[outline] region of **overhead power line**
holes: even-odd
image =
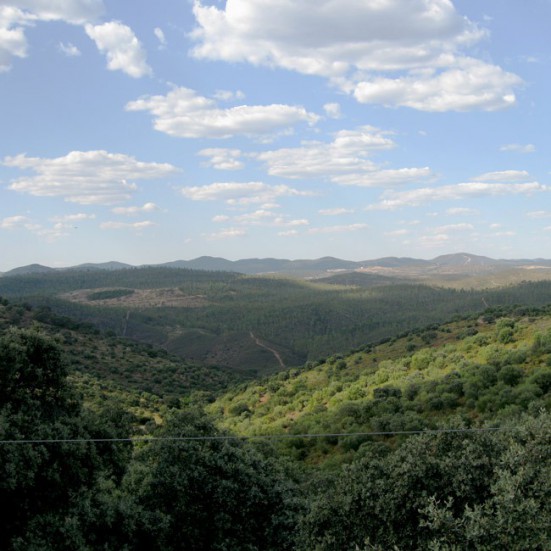
[[[442,434],[446,433],[451,434],[493,432],[511,429],[504,427],[486,427],[484,428],[441,429],[390,431],[349,432],[335,433],[310,433],[294,434],[290,433],[280,434],[252,435],[245,436],[231,435],[195,436],[151,436],[116,438],[88,438],[22,439],[0,440],[0,445],[7,444],[48,444],[71,443],[113,443],[132,442],[130,443],[165,441],[170,442],[203,441],[258,440],[276,440],[305,438],[343,437],[417,435],[423,434],[430,435]]]

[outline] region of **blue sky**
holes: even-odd
[[[313,258],[330,255],[356,261],[394,255],[430,258],[450,252],[468,252],[500,258],[551,258],[550,66],[551,62],[551,1],[483,0],[170,0],[121,2],[112,0],[0,0],[0,271],[35,262],[57,267],[116,260],[138,265],[211,255],[232,259],[256,257]]]

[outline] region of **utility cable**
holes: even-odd
[[[177,442],[196,441],[265,440],[277,440],[301,438],[322,438],[326,437],[381,436],[416,435],[425,434],[430,435],[492,432],[510,430],[508,427],[487,427],[485,428],[445,429],[435,429],[392,431],[349,432],[337,433],[307,433],[297,434],[287,433],[283,434],[249,435],[245,436],[231,435],[191,436],[151,436],[116,438],[72,438],[64,439],[60,438],[48,439],[22,439],[0,440],[0,445],[9,444],[46,444],[69,443],[115,443],[130,442],[135,443],[144,442],[167,441]]]

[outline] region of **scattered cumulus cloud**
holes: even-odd
[[[474,226],[472,224],[464,223],[459,223],[455,224],[451,224],[441,226],[435,229],[439,233],[446,233],[452,231],[470,231],[474,230]]]
[[[322,209],[318,211],[318,213],[324,216],[335,216],[353,213],[354,211],[353,209],[341,208],[333,208],[329,209]]]
[[[384,193],[380,202],[368,206],[366,210],[391,210],[402,207],[415,206],[442,200],[458,200],[475,197],[489,197],[515,195],[528,195],[549,190],[549,187],[536,182],[513,184],[471,182],[437,187],[425,188],[399,192],[390,190]]]
[[[100,52],[106,55],[108,69],[113,71],[120,70],[132,77],[138,78],[152,74],[152,70],[147,63],[145,51],[133,32],[131,28],[119,22],[112,21],[98,25],[86,24],[85,29],[87,34],[95,43]]]
[[[309,192],[301,191],[285,185],[269,185],[262,182],[228,182],[226,183],[214,183],[209,185],[185,187],[180,190],[183,196],[191,200],[198,201],[223,201],[230,205],[241,205],[270,202],[280,197],[293,196],[306,196],[313,195]]]
[[[216,148],[207,148],[198,152],[198,155],[204,157],[208,157],[207,164],[213,168],[219,170],[238,170],[243,169],[245,165],[240,159],[242,156],[242,152],[238,149]]]
[[[527,171],[515,170],[507,170],[503,171],[500,171],[485,173],[476,177],[470,180],[477,181],[487,182],[496,181],[500,182],[517,181],[527,181],[531,178]]]
[[[375,103],[391,107],[404,106],[423,111],[434,112],[482,110],[494,111],[513,105],[516,100],[512,89],[522,83],[521,79],[514,74],[506,73],[498,67],[475,59],[464,58],[456,60],[451,68],[440,72],[435,70],[419,73],[415,72],[399,78],[376,77],[359,83],[354,90],[354,96],[361,103]]]
[[[198,24],[191,35],[196,44],[191,53],[194,57],[284,68],[308,75],[324,76],[362,103],[376,103],[391,107],[404,106],[425,111],[441,111],[494,110],[508,107],[515,103],[515,89],[522,85],[521,78],[497,66],[469,56],[469,49],[489,36],[487,31],[457,12],[450,0],[341,0],[318,0],[314,11],[308,2],[284,2],[266,18],[266,0],[244,0],[226,3],[220,8],[195,0],[193,11]]]
[[[377,152],[393,149],[397,144],[389,137],[389,132],[370,126],[363,126],[353,130],[340,130],[335,134],[332,142],[310,141],[303,142],[300,147],[273,150],[250,155],[266,164],[269,175],[293,179],[308,178],[316,178],[327,179],[337,184],[370,187],[384,186],[388,187],[433,179],[433,173],[428,167],[418,168],[382,169],[369,158]]]
[[[25,58],[28,53],[28,44],[25,33],[26,28],[33,26],[41,22],[52,21],[62,21],[70,24],[81,25],[95,21],[104,13],[103,0],[56,0],[55,2],[42,0],[4,0],[0,6],[0,72],[4,72],[10,69],[13,57]],[[74,47],[69,50],[75,55]]]
[[[76,229],[75,223],[81,221],[94,219],[95,215],[91,214],[80,213],[60,216],[55,216],[50,218],[51,225],[45,226],[37,222],[26,216],[18,215],[5,218],[0,221],[0,229],[9,230],[18,230],[22,229],[27,231],[48,242],[52,242],[69,235]]]
[[[19,215],[14,215],[0,220],[0,229],[11,230],[19,228],[24,228],[28,229],[33,226],[32,221],[27,216]]]
[[[544,218],[551,217],[551,211],[548,211],[541,210],[537,211],[532,211],[525,214],[530,218],[539,219]]]
[[[236,216],[233,220],[237,223],[246,225],[250,225],[280,227],[290,227],[305,226],[309,225],[309,221],[306,219],[292,219],[287,216],[281,215],[265,209],[259,209],[255,211]]]
[[[450,236],[444,233],[432,235],[425,235],[420,237],[420,242],[424,247],[431,248],[446,246],[450,240]]]
[[[406,229],[397,229],[399,230],[395,230],[388,232],[386,232],[385,235],[391,237],[399,237],[404,236],[410,234],[410,231]]]
[[[500,151],[507,152],[512,152],[524,154],[535,153],[536,149],[535,145],[531,144],[506,144],[500,147]]]
[[[453,208],[448,208],[445,212],[450,215],[467,216],[473,216],[479,214],[479,213],[480,212],[475,209],[463,207],[454,207],[456,208],[451,207]]]
[[[114,214],[126,216],[132,216],[144,213],[153,212],[161,209],[153,202],[148,202],[142,206],[118,207],[111,209]]]
[[[76,214],[72,214],[56,216],[52,217],[50,220],[56,223],[64,223],[73,224],[76,222],[87,220],[93,220],[96,218],[96,214],[77,213]]]
[[[325,112],[328,117],[334,119],[338,119],[342,117],[341,107],[340,104],[336,103],[328,103],[323,106],[323,108]]]
[[[81,53],[79,49],[74,44],[70,43],[65,44],[61,42],[60,42],[58,46],[59,51],[63,54],[68,57],[77,57],[81,55]]]
[[[233,238],[245,236],[247,232],[242,228],[229,227],[231,228],[226,228],[218,232],[211,233],[204,236],[209,240],[216,240]]]
[[[241,91],[217,90],[213,96],[215,100],[230,102],[228,101],[242,100],[245,98],[245,94]]]
[[[166,38],[164,32],[161,28],[157,27],[156,27],[153,32],[159,42],[159,47],[160,49],[164,49],[166,47],[167,43]]]
[[[339,233],[352,232],[368,228],[368,225],[364,223],[354,223],[356,224],[342,225],[338,225],[322,227],[317,227],[308,229],[308,234],[326,234]]]
[[[138,222],[130,223],[112,221],[104,222],[100,224],[100,228],[104,230],[139,230],[146,229],[157,225],[153,222],[147,220]]]
[[[175,137],[192,138],[229,138],[236,135],[258,136],[285,131],[302,122],[312,125],[318,121],[319,116],[308,112],[302,107],[278,104],[264,105],[242,105],[225,109],[217,107],[216,101],[199,95],[189,88],[180,87],[171,91],[166,95],[146,96],[126,104],[126,111],[149,111],[154,118],[154,129]]]
[[[172,165],[164,163],[149,163],[138,161],[131,156],[100,151],[73,151],[65,156],[51,159],[34,157],[28,157],[24,154],[3,158],[3,165],[36,172],[34,176],[22,177],[11,182],[9,188],[15,191],[41,197],[62,197],[65,201],[83,204],[112,204],[130,199],[137,186],[128,180],[150,180],[164,178],[177,171]]]

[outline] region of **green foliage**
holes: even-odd
[[[5,549],[64,549],[87,548],[84,526],[88,520],[87,513],[81,509],[83,500],[93,499],[101,493],[101,480],[120,480],[130,456],[128,443],[103,444],[85,441],[91,438],[115,438],[128,435],[129,423],[126,413],[119,411],[106,412],[96,415],[83,411],[80,403],[66,380],[66,372],[59,347],[52,341],[35,330],[12,330],[0,338],[0,441],[0,503],[3,513],[3,528],[0,534],[0,548]],[[81,442],[46,442],[51,440],[85,440]]]
[[[343,551],[361,549],[473,549],[496,550],[546,549],[551,537],[551,417],[542,413],[536,418],[524,417],[520,423],[504,427],[503,432],[467,433],[448,433],[418,436],[407,441],[393,453],[383,453],[377,448],[343,469],[333,480],[329,487],[320,487],[301,523],[301,539],[298,548],[306,550]],[[460,429],[461,425],[453,424],[449,428]]]
[[[456,316],[481,312],[485,302],[497,305],[485,315],[487,320],[503,317],[502,307],[517,312],[521,303],[525,314],[532,307],[547,304],[551,282],[528,283],[485,291],[444,289],[409,283],[362,286],[331,285],[314,280],[308,282],[274,277],[252,277],[234,273],[197,271],[171,268],[136,268],[116,271],[67,271],[0,278],[0,293],[50,309],[50,320],[73,330],[77,324],[151,345],[163,347],[195,364],[226,366],[240,371],[242,375],[273,373],[285,366],[294,366],[333,354],[337,350],[356,349],[415,330],[415,341],[408,342],[409,352],[438,340],[437,325]],[[181,299],[182,303],[144,298],[153,290],[167,290]],[[515,328],[505,322],[497,329],[504,344],[513,342]],[[479,330],[471,325],[458,338],[468,338]],[[117,296],[119,300],[111,302],[99,300]]]
[[[288,372],[274,378],[251,384],[219,398],[206,408],[220,419],[221,426],[239,433],[251,435],[285,431],[294,434],[313,432],[333,433],[406,431],[433,428],[452,415],[459,415],[474,424],[489,420],[496,422],[517,416],[530,408],[551,406],[551,372],[540,347],[533,345],[535,335],[545,334],[551,326],[551,316],[544,311],[538,315],[533,311],[531,318],[506,316],[504,323],[498,316],[496,324],[466,320],[431,329],[437,336],[430,347],[421,347],[422,338],[415,333],[349,356],[333,355],[325,363],[314,364],[295,374]],[[342,438],[329,441],[315,440],[301,447],[297,457],[297,445],[286,443],[279,444],[282,452],[309,462],[331,464],[350,461],[361,449],[362,442]],[[514,342],[502,343],[499,332],[514,327]],[[407,347],[417,337],[419,349],[408,355]],[[476,334],[458,340],[456,335],[464,335],[466,328],[476,329]],[[388,438],[387,445],[395,446],[395,439]]]
[[[238,440],[216,440],[220,434],[201,413],[186,412],[171,418],[159,435],[163,437],[212,437],[210,440],[154,442],[141,452],[125,482],[125,490],[135,498],[139,509],[132,536],[141,548],[153,550],[179,549],[200,550],[256,550],[265,549],[278,550],[293,549],[293,532],[298,511],[294,486],[276,462],[268,459],[249,445]]]

